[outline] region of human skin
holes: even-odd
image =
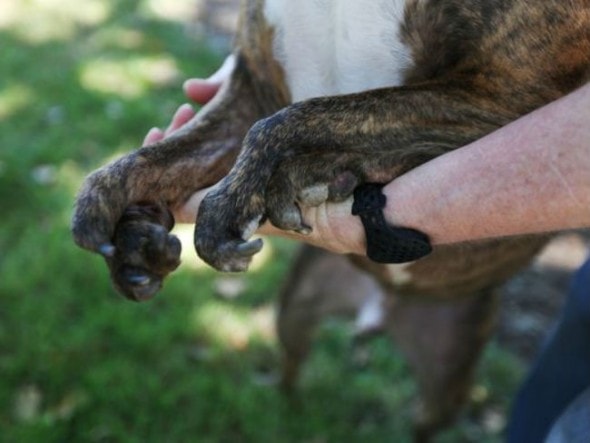
[[[382,189],[388,200],[384,211],[385,219],[392,225],[411,227],[427,233],[433,244],[445,244],[489,238],[563,230],[590,226],[590,83],[576,91],[525,116],[473,143],[429,161],[397,178]],[[309,236],[279,230],[268,223],[260,227],[258,233],[293,238],[342,254],[364,254],[366,249],[364,230],[359,218],[351,215],[352,199],[339,203],[326,203],[319,206],[301,208],[304,219],[313,229]],[[186,96],[203,104],[212,97],[223,80],[227,63],[209,80],[191,79],[184,84]],[[145,145],[159,140],[183,125],[195,114],[191,106],[185,104],[179,108],[166,132],[153,127],[146,137]],[[194,223],[200,202],[207,193],[207,189],[197,192],[182,208],[176,208],[174,214],[177,222]]]

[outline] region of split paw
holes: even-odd
[[[318,184],[315,178],[310,186],[306,180],[289,180],[288,175],[276,174],[264,194],[253,193],[249,195],[238,187],[233,187],[231,179],[226,179],[207,195],[200,206],[195,233],[195,245],[198,255],[211,266],[223,272],[241,272],[247,270],[253,256],[262,249],[263,243],[261,239],[249,240],[264,219],[268,218],[273,225],[281,229],[294,231],[304,235],[310,234],[312,229],[302,217],[299,205],[314,206],[320,205],[327,200],[334,201],[346,199],[353,191],[359,180],[351,173],[343,172],[330,177],[331,182],[327,184]],[[239,190],[232,192],[232,187]]]
[[[179,240],[168,232],[173,227],[173,218],[165,208],[155,205],[140,205],[129,206],[117,225],[113,239],[113,248],[111,256],[106,258],[115,287],[130,300],[137,301],[144,301],[150,299],[161,289],[164,277],[177,268],[180,263],[181,246]]]
[[[199,210],[195,232],[195,247],[199,256],[206,262],[218,270],[225,272],[241,272],[247,270],[253,256],[262,249],[263,243],[261,239],[250,240],[262,220],[263,213],[254,206],[240,213],[234,213],[237,203],[230,197],[219,198],[225,194],[218,184],[218,189],[209,192],[201,204]]]

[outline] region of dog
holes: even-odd
[[[133,301],[151,298],[179,263],[180,244],[169,232],[173,222],[170,210],[181,206],[193,192],[220,181],[202,202],[196,224],[195,245],[199,256],[221,271],[244,271],[263,244],[249,238],[259,224],[266,219],[279,228],[305,233],[308,229],[297,206],[347,199],[356,185],[368,182],[386,183],[432,158],[469,143],[585,84],[590,78],[590,0],[373,0],[247,0],[242,3],[234,50],[235,68],[217,96],[184,128],[161,142],[137,150],[89,175],[78,196],[71,228],[77,245],[105,256],[115,286]],[[377,264],[364,257],[352,257],[355,266],[373,279],[365,285],[380,293],[380,327],[385,327],[403,349],[417,377],[422,407],[416,421],[416,441],[427,441],[436,430],[452,421],[466,397],[473,368],[493,326],[496,288],[530,260],[544,244],[546,236],[528,236],[436,247],[431,255],[407,265]],[[321,318],[326,301],[340,296],[324,287],[309,304],[304,280],[320,265],[325,253],[307,250],[299,258],[281,296],[278,327],[285,357],[285,383],[292,384],[309,347],[310,332]],[[363,296],[349,305],[358,308],[371,299]]]

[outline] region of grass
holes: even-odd
[[[239,282],[245,286],[244,294],[234,302],[215,297],[217,284],[225,277],[201,267],[183,266],[170,280],[155,301],[138,306],[113,294],[102,260],[74,247],[68,229],[74,195],[85,174],[115,156],[136,147],[150,125],[165,125],[177,105],[184,101],[180,86],[183,78],[209,74],[222,58],[196,37],[188,23],[158,11],[159,2],[138,0],[29,0],[7,0],[0,4],[0,200],[2,208],[0,242],[0,442],[356,442],[407,441],[415,387],[401,356],[383,339],[370,344],[370,364],[362,370],[350,363],[348,330],[344,324],[332,323],[322,329],[303,377],[297,403],[288,402],[266,381],[278,365],[276,343],[271,326],[273,294],[287,268],[293,245],[275,240],[266,262]],[[503,350],[491,346],[482,366],[473,403],[458,427],[442,436],[440,442],[501,442],[502,425],[489,426],[490,417],[502,417],[520,376],[520,366]],[[179,18],[192,2],[169,2]]]

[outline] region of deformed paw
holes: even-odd
[[[180,264],[181,245],[178,239],[168,232],[173,225],[172,217],[165,208],[155,205],[135,205],[127,209],[118,224],[113,239],[115,250],[113,256],[107,259],[115,287],[128,298],[135,301],[142,301],[152,298],[162,286],[163,279]]]
[[[253,256],[262,249],[263,243],[262,239],[248,240],[258,227],[262,217],[262,212],[252,202],[257,199],[250,199],[251,205],[243,211],[235,213],[239,205],[230,197],[226,197],[223,191],[210,191],[200,206],[195,229],[195,247],[198,254],[204,261],[219,271],[228,272],[241,272],[247,270]]]

